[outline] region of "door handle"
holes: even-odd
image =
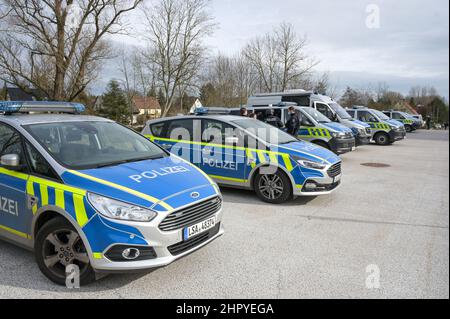
[[[28,209],[32,209],[34,206],[38,204],[39,200],[37,197],[31,195],[27,195],[27,207]]]

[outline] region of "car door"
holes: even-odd
[[[217,120],[204,118],[202,121],[202,134],[201,138],[202,152],[202,162],[200,168],[210,176],[220,181],[224,181],[241,183],[246,181],[247,167],[247,159],[244,144],[244,136],[240,130],[227,123]]]
[[[154,135],[154,141],[170,152],[194,164],[199,165],[199,157],[194,154],[193,140],[194,130],[194,121],[191,117],[186,119],[180,119],[172,120],[151,125],[151,130]],[[163,127],[159,130],[161,125]]]
[[[31,221],[33,216],[31,206],[32,202],[27,195],[27,182],[29,177],[22,140],[21,134],[13,128],[0,122],[0,157],[9,154],[15,154],[19,156],[20,160],[20,164],[24,167],[23,171],[16,171],[10,170],[4,167],[0,166],[0,232],[4,232],[28,239],[31,232]]]

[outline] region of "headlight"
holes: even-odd
[[[314,169],[322,170],[322,169],[326,168],[327,165],[326,164],[313,161],[299,157],[295,156],[292,156],[292,159],[297,162],[300,166],[307,168]]]
[[[97,211],[102,215],[109,218],[122,220],[142,222],[148,222],[155,218],[157,214],[153,211],[142,207],[136,206],[105,197],[90,193],[88,193],[88,200]]]
[[[332,132],[331,135],[336,138],[344,138],[346,135],[346,133],[344,132]]]

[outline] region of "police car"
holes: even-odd
[[[34,250],[39,268],[51,280],[59,284],[65,284],[67,266],[77,265],[81,284],[86,284],[94,280],[99,272],[119,272],[164,266],[212,241],[224,232],[221,222],[222,216],[222,199],[217,184],[195,166],[164,150],[141,135],[113,121],[98,117],[78,115],[85,109],[81,104],[52,102],[0,102],[0,236],[12,242]]]
[[[400,140],[404,139],[406,135],[406,131],[404,125],[398,121],[392,120],[380,111],[374,109],[370,109],[362,106],[354,106],[353,109],[347,109],[347,111],[352,117],[368,124],[371,126],[372,134],[372,138],[375,143],[379,145],[388,145]]]
[[[287,90],[283,92],[267,93],[258,93],[248,98],[247,105],[249,107],[259,108],[262,105],[278,105],[281,103],[295,103],[301,107],[310,107],[317,110],[331,120],[331,121],[339,123],[351,129],[354,134],[357,146],[367,144],[371,141],[371,131],[370,126],[360,121],[354,119],[347,113],[345,109],[330,97],[316,92],[299,89],[295,89],[293,90]]]
[[[216,114],[209,114],[207,110],[202,114],[187,116],[181,116],[149,121],[146,125],[142,133],[156,143],[196,165],[221,185],[254,190],[260,199],[266,202],[278,204],[286,201],[293,196],[328,194],[337,188],[341,181],[341,161],[339,157],[329,150],[311,143],[300,141],[286,133],[261,121],[239,116]]]
[[[391,110],[389,111],[383,111],[383,113],[391,119],[401,122],[405,127],[406,132],[412,132],[420,128],[421,124],[420,120],[419,120],[404,112]]]
[[[352,130],[337,122],[333,122],[321,113],[315,109],[310,107],[299,107],[296,103],[286,102],[282,102],[278,104],[266,106],[260,105],[257,107],[248,108],[248,112],[254,112],[259,120],[266,122],[266,116],[272,113],[281,120],[281,123],[286,123],[289,117],[288,108],[291,106],[295,108],[301,123],[298,133],[298,138],[321,146],[339,154],[350,152],[356,149],[356,142],[355,135]],[[236,114],[236,110],[232,113]]]

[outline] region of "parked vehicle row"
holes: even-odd
[[[77,268],[81,284],[88,284],[104,273],[141,270],[167,265],[216,239],[224,233],[222,221],[222,196],[218,185],[253,190],[260,199],[267,203],[280,204],[296,196],[315,196],[329,194],[340,186],[342,179],[341,160],[338,154],[354,151],[356,147],[371,141],[385,145],[404,138],[405,130],[402,123],[390,119],[382,112],[358,107],[346,110],[326,96],[303,91],[260,95],[249,98],[249,107],[261,120],[234,115],[239,109],[198,109],[196,114],[148,121],[141,134],[110,120],[81,114],[85,108],[82,104],[59,102],[0,102],[0,237],[34,251],[39,268],[45,276],[56,283],[65,285],[68,273]],[[295,110],[300,118],[297,134],[290,135],[282,129],[288,119],[288,109]]]

